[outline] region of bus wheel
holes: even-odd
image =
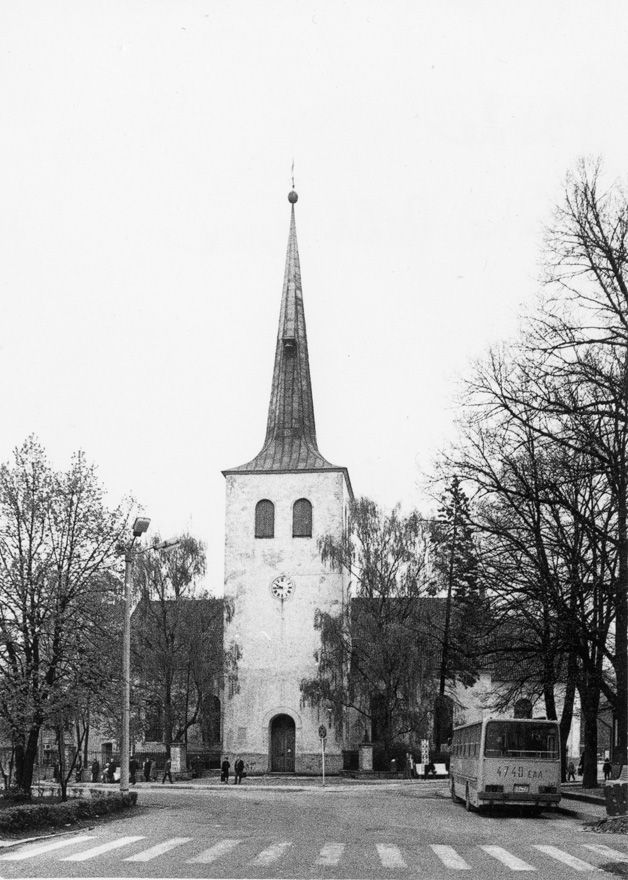
[[[470,793],[468,784],[467,783],[465,794],[465,808],[467,812],[472,812],[474,809],[470,797]]]

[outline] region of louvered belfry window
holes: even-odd
[[[296,501],[293,508],[293,537],[312,537],[312,506],[308,499],[303,498]]]
[[[256,504],[255,515],[255,538],[274,538],[274,504],[269,500],[261,500]]]

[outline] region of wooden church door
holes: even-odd
[[[295,772],[295,722],[287,715],[283,714],[275,717],[272,722],[271,731],[271,772],[278,772],[291,773]]]

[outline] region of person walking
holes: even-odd
[[[92,763],[91,768],[92,782],[99,782],[100,764],[96,758]]]
[[[107,777],[107,783],[114,783],[115,779],[115,771],[116,767],[115,762],[116,761],[110,760],[107,765],[106,773]]]
[[[152,762],[150,758],[147,758],[144,763],[143,768],[143,773],[145,781],[148,782],[150,781],[151,777]]]
[[[167,777],[172,785],[173,781],[171,773],[171,759],[167,758],[165,765],[164,772],[162,780],[162,784],[166,784],[164,783]]]
[[[230,763],[226,755],[221,766],[221,774],[223,783],[228,784],[230,767]]]
[[[576,781],[575,776],[575,766],[573,760],[569,762],[567,769],[567,782],[572,781]]]
[[[244,770],[244,763],[242,759],[238,757],[235,762],[234,767],[234,784],[240,784]]]
[[[129,762],[129,778],[130,784],[135,785],[137,780],[136,779],[136,775],[139,768],[138,762],[136,761],[135,756],[132,756]]]
[[[412,780],[413,776],[413,759],[411,753],[407,752],[405,757],[404,772],[404,778]]]

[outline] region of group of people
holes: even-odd
[[[115,759],[110,759],[104,766],[101,773],[101,765],[97,758],[91,764],[91,782],[115,783],[116,779],[116,771],[118,768],[118,764]],[[129,762],[129,781],[132,786],[137,783],[138,771],[142,770],[144,782],[149,782],[153,777],[153,760],[147,757],[141,766],[133,755]],[[171,763],[169,759],[166,762],[163,783],[167,777],[172,784],[171,767]]]
[[[99,761],[96,757],[92,762],[90,768],[92,782],[113,783],[117,781],[116,777],[119,770],[119,763],[113,758],[109,759],[102,768]],[[143,781],[148,782],[157,778],[155,764],[151,758],[146,758],[141,765],[133,754],[129,761],[129,781],[130,785],[136,785],[140,771],[143,775]],[[234,763],[234,784],[240,784],[242,779],[246,775],[242,758],[238,756]],[[226,756],[221,765],[221,781],[225,784],[229,783],[231,764]],[[171,759],[167,758],[165,762],[161,783],[165,784],[166,780],[173,784]],[[54,781],[60,781],[60,765],[54,764]],[[77,780],[79,779],[82,765],[78,759],[75,765],[77,771]]]
[[[570,760],[567,767],[566,782],[576,781],[576,773],[582,777],[583,773],[584,753],[580,758],[580,762],[576,772],[576,769],[573,760]],[[610,780],[612,775],[612,770],[613,770],[611,762],[607,756],[602,767],[605,782]]]
[[[243,777],[246,775],[244,769],[244,761],[239,757],[237,757],[234,764],[234,784],[240,784]],[[221,781],[225,784],[229,784],[229,778],[231,765],[226,755],[221,765]]]

